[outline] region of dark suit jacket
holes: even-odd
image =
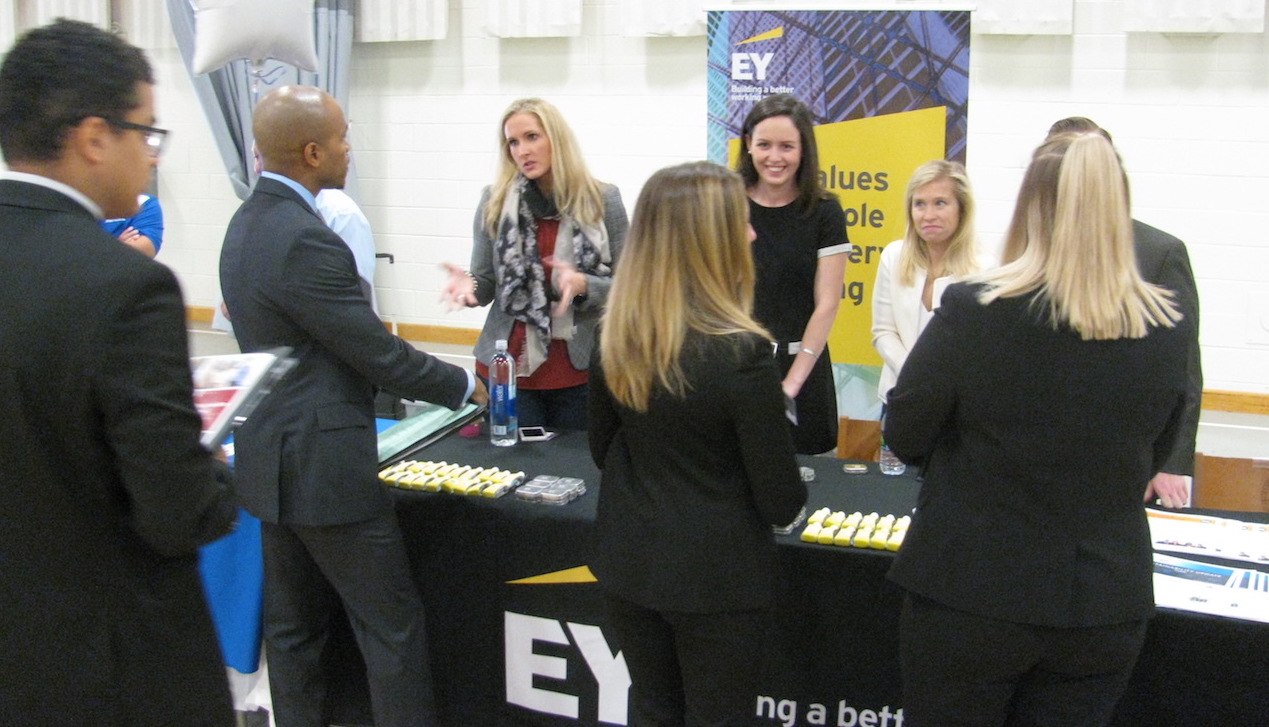
[[[891,392],[884,434],[888,444],[905,462],[927,461],[915,519],[889,575],[909,590],[959,610],[1018,623],[1063,627],[1102,625],[1148,617],[1153,611],[1151,544],[1140,496],[1171,450],[1185,402],[1185,352],[1191,335],[1188,319],[1174,328],[1156,328],[1143,338],[1085,342],[1068,329],[1054,330],[1031,305],[1032,296],[977,303],[977,287],[954,283],[915,346]]]
[[[0,408],[0,659],[0,724],[103,725],[232,724],[231,705],[222,662],[197,572],[197,547],[230,531],[237,512],[223,467],[218,480],[211,456],[199,443],[201,421],[194,408],[183,303],[172,272],[105,233],[85,207],[57,191],[17,181],[0,182]]]
[[[300,195],[281,182],[263,177],[229,223],[221,255],[220,274],[223,295],[242,350],[252,352],[288,345],[299,362],[235,433],[235,482],[250,512],[266,522],[299,525],[328,525],[364,521],[391,508],[391,499],[377,479],[377,443],[373,402],[375,385],[411,398],[431,401],[452,408],[461,407],[468,384],[467,373],[417,350],[387,331],[362,292],[352,252]]]
[[[779,374],[769,342],[755,335],[707,336],[692,334],[685,343],[681,361],[691,387],[684,399],[656,392],[643,414],[617,404],[608,389],[602,360],[591,366],[589,419],[591,455],[603,472],[597,519],[599,545],[593,567],[603,590],[653,609],[702,613],[762,607],[769,603],[775,588],[776,555],[771,526],[791,523],[806,500],[785,415]]]
[[[1176,294],[1175,301],[1190,322],[1191,336],[1186,355],[1187,371],[1186,404],[1175,442],[1167,459],[1162,468],[1163,473],[1193,475],[1196,434],[1201,411],[1203,380],[1199,342],[1199,301],[1196,285],[1184,243],[1173,236],[1134,219],[1133,224],[1135,247],[1140,273],[1147,281],[1171,290]]]

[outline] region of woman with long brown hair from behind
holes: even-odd
[[[632,680],[630,725],[750,725],[777,567],[772,527],[793,522],[806,498],[785,416],[780,377],[768,335],[751,316],[754,278],[745,192],[738,176],[717,165],[697,161],[654,173],[639,196],[621,265],[616,272],[600,336],[600,360],[592,365],[589,423],[591,454],[603,473],[598,510],[595,571]]]

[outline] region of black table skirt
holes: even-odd
[[[448,438],[411,457],[517,471],[582,477],[588,494],[565,506],[397,490],[398,512],[427,612],[430,651],[444,726],[601,725],[601,688],[576,641],[604,623],[602,601],[595,583],[529,584],[513,582],[589,564],[600,475],[589,457],[584,433],[566,433],[551,441],[497,449],[483,439]],[[795,724],[898,724],[892,717],[901,706],[896,622],[903,591],[885,579],[892,553],[803,543],[798,532],[778,537],[784,578],[761,695],[770,725],[784,725],[791,713]],[[1269,655],[1269,625],[1161,609],[1152,621],[1141,659],[1114,721],[1116,727],[1189,727],[1196,725],[1269,725],[1269,681],[1262,672]],[[906,514],[915,502],[918,484],[912,476],[886,477],[872,465],[868,474],[845,475],[838,459],[803,457],[818,475],[809,486],[808,512],[818,509]],[[334,635],[327,656],[336,678],[327,697],[332,723],[369,726],[371,720],[362,662],[345,623]],[[531,686],[575,706],[577,717],[561,717],[508,702],[507,653],[520,668],[517,684],[524,684],[523,667],[536,660],[564,666],[565,677],[532,676]],[[548,638],[508,645],[508,623],[534,623]]]

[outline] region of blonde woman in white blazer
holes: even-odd
[[[949,284],[981,269],[973,225],[974,205],[970,184],[964,167],[956,162],[935,159],[917,168],[910,179],[904,198],[909,218],[905,237],[887,245],[881,256],[873,294],[872,341],[884,363],[878,390],[883,404],[917,338],[933,315],[944,291]]]

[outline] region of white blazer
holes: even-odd
[[[878,388],[878,396],[884,403],[889,391],[894,385],[908,355],[923,329],[921,296],[927,271],[923,268],[916,268],[912,285],[902,285],[899,280],[899,261],[904,241],[900,238],[887,245],[881,254],[872,299],[872,344],[884,361]],[[942,296],[948,285],[961,278],[953,276],[945,276],[935,280],[932,295],[932,310],[938,307]]]

